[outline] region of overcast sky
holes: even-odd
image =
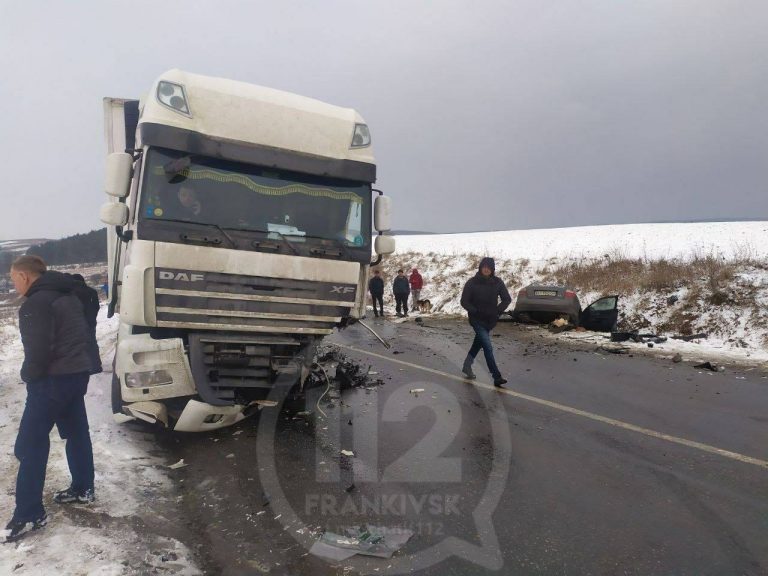
[[[102,128],[102,96],[139,97],[162,72],[172,67],[274,87],[357,109],[371,126],[380,187],[394,198],[396,229],[462,231],[675,220],[768,217],[768,2],[731,0],[553,1],[377,1],[203,1],[53,2],[0,0],[0,166],[0,239],[62,236],[98,228],[105,150]]]

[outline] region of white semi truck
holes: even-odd
[[[394,251],[394,238],[383,233],[390,229],[390,199],[371,187],[377,178],[369,129],[358,112],[274,89],[172,70],[162,74],[142,100],[104,99],[105,129],[108,151],[105,188],[110,200],[101,208],[101,219],[108,225],[109,315],[120,312],[111,402],[117,419],[142,419],[182,431],[204,431],[231,425],[255,410],[279,378],[303,387],[322,337],[364,315],[367,277],[374,249],[378,260]]]

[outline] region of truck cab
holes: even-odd
[[[376,172],[369,129],[358,112],[273,89],[173,70],[161,74],[143,100],[106,98],[104,104],[108,153],[105,189],[110,199],[101,209],[102,220],[108,224],[109,314],[120,313],[112,392],[113,410],[119,419],[138,418],[184,431],[208,430],[236,423],[255,409],[281,375],[303,386],[320,339],[364,314],[366,281],[374,249],[379,258],[394,251],[394,239],[384,234],[390,227],[391,200],[373,188]]]

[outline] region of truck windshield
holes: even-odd
[[[291,242],[302,242],[314,238],[335,240],[345,246],[363,247],[370,243],[370,218],[371,204],[369,184],[294,173],[187,154],[171,150],[153,148],[148,151],[140,210],[140,219],[157,221],[170,220],[219,226],[223,229],[263,232],[275,237],[288,237]]]

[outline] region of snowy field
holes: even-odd
[[[561,261],[588,258],[600,258],[606,255],[620,255],[627,258],[656,259],[714,255],[729,258],[743,258],[768,259],[768,221],[750,222],[677,223],[661,224],[635,224],[506,231],[454,234],[397,236],[397,252],[433,253],[445,255],[476,254],[514,260],[526,259],[532,262],[545,262],[553,259]]]
[[[475,273],[480,257],[488,255],[496,258],[498,275],[506,281],[514,301],[518,290],[534,282],[551,283],[568,279],[568,284],[575,288],[584,307],[603,295],[620,294],[620,328],[667,335],[705,333],[709,336],[692,344],[668,342],[659,348],[672,352],[683,351],[705,357],[721,357],[729,361],[768,362],[768,222],[743,222],[678,224],[638,224],[459,234],[397,236],[397,253],[381,265],[387,285],[392,281],[398,268],[418,268],[426,280],[421,299],[429,299],[436,314],[464,314],[460,304],[461,289],[468,278]],[[661,263],[665,266],[667,276],[658,287],[648,288],[648,277]],[[634,268],[635,282],[627,281],[625,286],[615,277],[629,265]],[[566,333],[563,338],[589,338],[575,333]],[[595,270],[595,277],[585,278],[584,271]],[[393,299],[387,289],[386,305]]]
[[[167,468],[168,463],[152,456],[152,446],[145,434],[115,425],[109,408],[111,373],[105,373],[91,378],[87,402],[96,468],[97,502],[89,507],[60,506],[51,501],[53,492],[70,485],[63,444],[54,427],[51,436],[51,450],[44,499],[47,511],[52,517],[49,525],[39,532],[33,532],[18,542],[0,545],[0,575],[41,575],[53,574],[110,576],[156,574],[190,575],[201,573],[193,564],[190,551],[178,541],[152,534],[146,527],[146,516],[151,515],[150,503],[159,505],[172,498],[173,484],[172,471]],[[3,528],[13,511],[17,462],[12,451],[26,395],[25,387],[20,381],[18,373],[23,356],[15,316],[7,315],[0,325],[0,412],[3,416],[0,426],[0,506]],[[98,336],[104,367],[111,366],[118,317],[107,319],[102,307],[98,325]]]

